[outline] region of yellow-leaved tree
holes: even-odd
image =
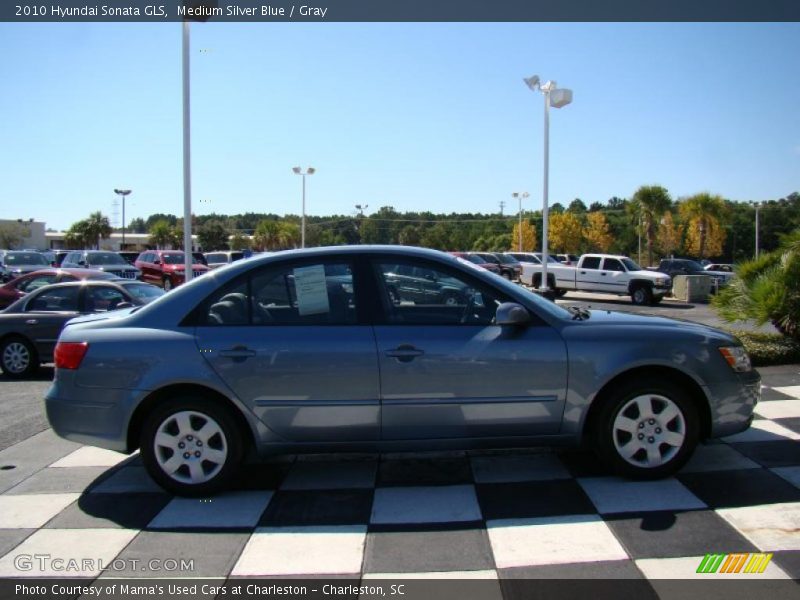
[[[667,211],[661,219],[656,240],[657,246],[662,254],[666,256],[672,255],[680,246],[681,240],[680,229],[675,223],[671,212]]]
[[[515,223],[512,234],[510,251],[525,252],[532,252],[536,251],[537,239],[536,232],[534,228],[528,220],[523,220],[521,228],[522,236],[522,246],[520,249],[520,227],[519,223]]]
[[[608,222],[605,216],[602,212],[597,211],[588,213],[586,218],[587,222],[583,232],[583,236],[589,246],[589,250],[605,253],[609,250],[613,241]]]
[[[578,253],[583,237],[583,229],[581,221],[575,214],[568,212],[557,214],[550,214],[549,219],[549,225],[548,238],[551,248],[555,251],[567,253]]]
[[[723,200],[720,196],[707,193],[699,193],[679,203],[679,211],[685,222],[685,248],[688,253],[701,259],[711,256],[719,256],[722,252],[726,234],[722,224],[726,214],[726,208]]]

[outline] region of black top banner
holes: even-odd
[[[98,0],[4,0],[0,6],[0,22],[160,22],[190,20],[229,22],[557,22],[757,22],[800,21],[800,0],[310,0],[308,4],[283,0]]]

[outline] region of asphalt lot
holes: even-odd
[[[46,367],[35,381],[15,382],[0,378],[0,577],[63,574],[51,569],[20,572],[14,557],[38,554],[93,561],[69,576],[100,577],[330,577],[365,583],[402,577],[488,580],[465,595],[512,599],[508,582],[545,578],[560,580],[584,579],[633,582],[637,598],[678,597],[663,582],[696,577],[696,568],[706,553],[771,553],[763,579],[747,576],[752,583],[800,578],[800,365],[760,369],[765,387],[753,427],[745,433],[701,445],[692,461],[676,477],[652,482],[632,482],[615,477],[601,468],[592,454],[581,450],[540,448],[503,451],[366,455],[286,456],[246,467],[234,490],[211,499],[191,500],[167,495],[147,477],[138,455],[126,456],[61,440],[48,429],[42,401],[53,372]],[[590,305],[594,308],[674,315],[715,325],[715,316],[706,305],[687,306],[667,300],[659,307],[635,307],[624,299],[573,294],[558,303]],[[170,573],[154,570],[149,559],[189,558],[193,565]],[[790,597],[770,587],[771,598]]]

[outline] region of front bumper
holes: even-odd
[[[748,429],[752,422],[754,409],[761,397],[761,375],[754,369],[749,372],[737,374],[735,378],[709,385],[707,389],[710,397],[711,421],[710,437],[717,438],[736,434]]]

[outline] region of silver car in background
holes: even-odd
[[[430,250],[391,246],[359,246],[298,250],[257,257],[210,272],[145,307],[75,319],[63,330],[55,352],[56,374],[45,403],[52,429],[67,439],[124,452],[139,449],[148,472],[163,488],[182,495],[205,495],[227,487],[245,457],[297,452],[461,449],[589,442],[618,473],[635,479],[669,476],[686,463],[700,439],[729,435],[748,428],[761,383],[740,343],[731,335],[709,327],[657,317],[563,308],[450,255]],[[426,271],[430,283],[459,281],[464,292],[458,302],[439,301],[434,293],[422,303],[390,295],[388,281],[399,264]]]

